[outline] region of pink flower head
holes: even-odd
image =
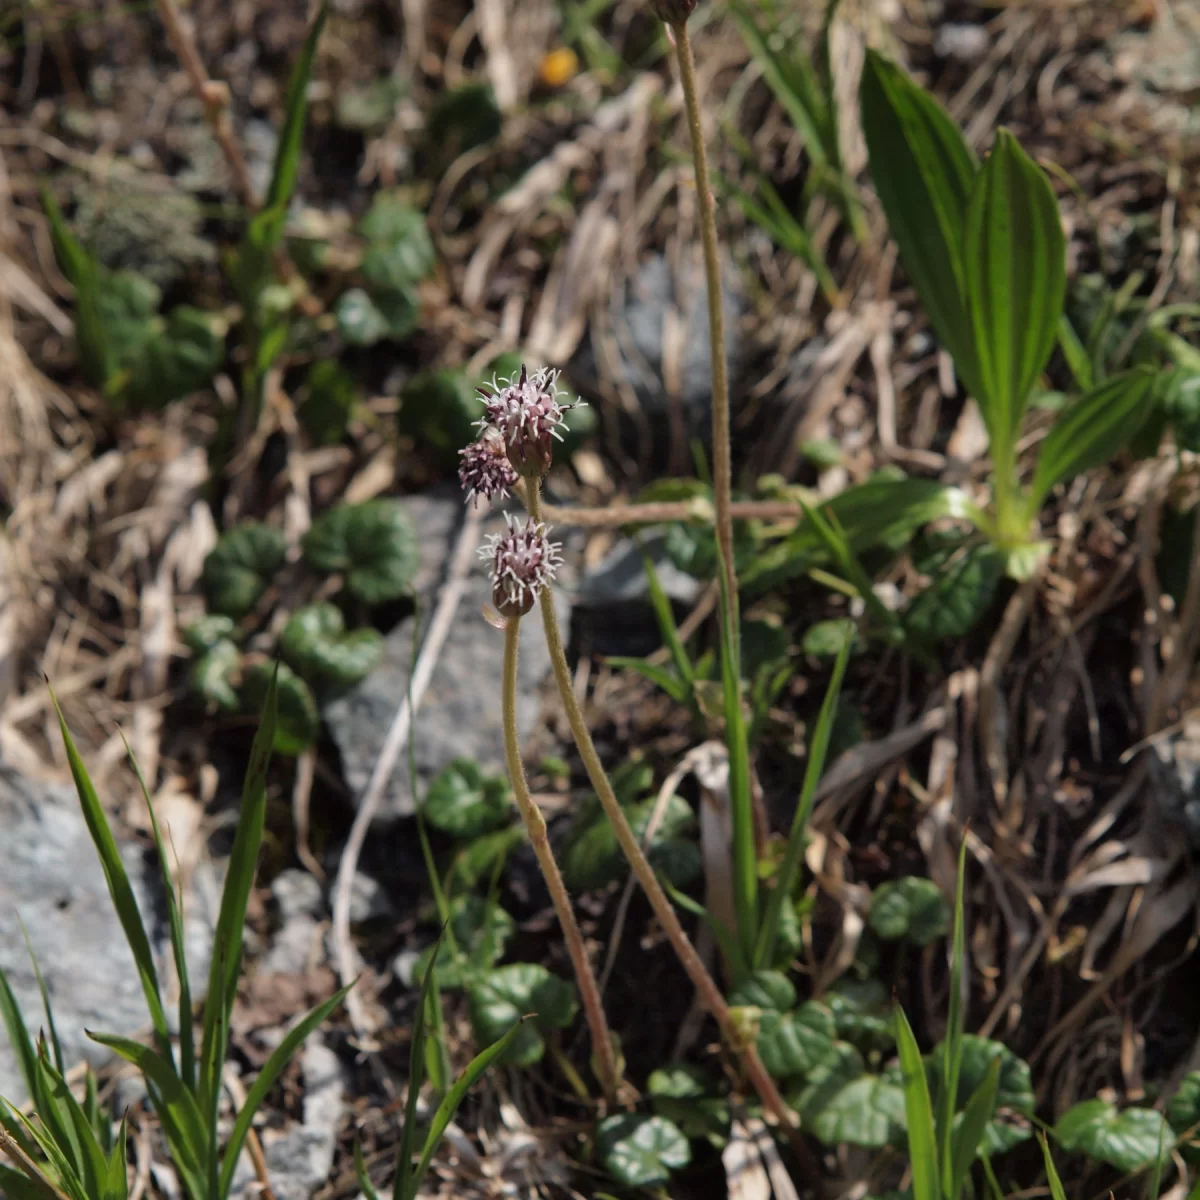
[[[506,498],[519,479],[507,456],[507,448],[501,434],[495,428],[488,426],[483,429],[477,441],[459,451],[462,461],[459,471],[460,481],[469,501],[479,496],[489,503],[496,498]]]
[[[546,526],[529,518],[522,529],[510,514],[506,512],[507,532],[489,535],[486,543],[479,551],[480,556],[489,561],[493,603],[502,616],[509,619],[519,618],[530,611],[541,591],[551,583],[562,560],[560,544],[549,541]]]
[[[485,403],[485,415],[478,423],[482,428],[493,427],[503,437],[510,463],[522,477],[537,479],[545,475],[552,461],[553,439],[563,440],[559,431],[564,422],[564,413],[578,404],[560,404],[556,370],[542,367],[531,375],[523,364],[519,377],[503,383],[494,382],[491,389],[477,388]]]

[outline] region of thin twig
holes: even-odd
[[[356,970],[355,956],[350,938],[350,910],[353,882],[367,831],[378,810],[385,790],[410,733],[411,717],[419,707],[451,627],[469,575],[473,555],[479,541],[483,514],[473,506],[469,507],[452,556],[448,574],[427,633],[413,667],[410,690],[397,709],[362,797],[338,867],[333,896],[333,929],[335,968],[344,987],[354,981]],[[375,1029],[355,988],[347,994],[347,1010],[358,1037],[368,1039]]]
[[[595,509],[570,508],[558,506],[542,501],[542,509],[546,520],[552,524],[586,528],[606,528],[637,524],[648,525],[679,521],[702,521],[710,524],[716,521],[714,507],[702,499],[692,501],[618,505]],[[787,501],[747,501],[731,503],[730,510],[733,518],[740,520],[782,520],[803,518],[803,510],[800,504]],[[528,494],[523,484],[520,489],[523,497]]]

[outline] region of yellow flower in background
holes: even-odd
[[[579,60],[575,52],[568,47],[560,47],[546,54],[542,61],[539,72],[540,79],[544,85],[554,88],[562,87],[574,77],[579,68]]]

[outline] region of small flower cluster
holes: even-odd
[[[481,432],[477,441],[461,451],[460,479],[469,499],[479,496],[488,501],[507,496],[520,476],[534,481],[545,475],[551,465],[554,439],[563,440],[559,429],[565,422],[564,413],[577,405],[561,403],[556,370],[543,368],[531,373],[523,364],[519,377],[478,390],[485,404],[485,414],[478,422]]]
[[[518,619],[530,611],[542,590],[553,581],[556,570],[562,563],[561,545],[548,540],[546,526],[529,518],[522,528],[510,513],[505,513],[508,529],[503,534],[491,534],[479,551],[480,556],[489,561],[492,587],[492,601],[500,615],[508,619]]]

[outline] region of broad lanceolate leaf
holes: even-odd
[[[975,395],[988,431],[997,470],[1010,470],[1020,423],[1033,387],[1055,345],[1065,290],[1065,244],[1055,195],[1044,173],[1023,151],[1011,133],[1002,129],[972,188],[962,251],[966,299],[972,322],[979,373]]]
[[[317,603],[298,610],[287,622],[280,639],[280,650],[286,660],[304,679],[337,688],[347,688],[364,679],[378,663],[382,652],[382,638],[376,630],[369,627],[346,632],[341,611],[334,604]]]
[[[862,119],[873,179],[908,276],[912,280],[937,335],[951,354],[968,389],[975,395],[978,376],[972,331],[966,303],[961,251],[969,198],[978,166],[972,152],[946,111],[898,67],[869,50],[860,88]]]
[[[880,884],[872,896],[868,925],[877,936],[890,941],[905,940],[917,946],[924,946],[944,935],[949,927],[949,906],[937,885],[931,880],[913,875]]]
[[[545,1050],[540,1029],[565,1028],[574,1018],[577,1006],[573,987],[538,964],[519,963],[496,968],[482,976],[467,989],[471,1022],[478,1042],[487,1045],[499,1039],[523,1016],[536,1014],[536,1020],[525,1023],[504,1054],[503,1061],[515,1066],[529,1066],[539,1061]]]
[[[282,534],[273,528],[255,523],[244,523],[224,534],[205,560],[201,582],[209,611],[237,619],[248,613],[258,601],[271,578],[283,565],[286,547]]]
[[[1076,1104],[1061,1118],[1055,1128],[1055,1134],[1064,1150],[1081,1152],[1096,1160],[1105,1162],[1122,1172],[1132,1172],[1168,1159],[1175,1142],[1175,1135],[1163,1115],[1153,1109],[1133,1107],[1121,1111],[1113,1104],[1100,1098]]]
[[[424,816],[431,825],[455,838],[469,840],[494,831],[510,821],[513,813],[510,785],[505,777],[485,773],[473,759],[458,758],[451,762],[433,781],[425,798]]]
[[[344,573],[347,591],[367,605],[377,605],[406,595],[420,562],[419,544],[410,520],[401,505],[393,499],[383,498],[356,505],[338,505],[317,520],[303,538],[305,560],[317,571]]]
[[[1128,444],[1151,414],[1154,373],[1150,367],[1139,367],[1113,377],[1083,397],[1061,415],[1042,445],[1030,493],[1031,517],[1054,485],[1105,462]]]
[[[663,1117],[634,1113],[627,1113],[607,1118],[597,1127],[597,1153],[601,1162],[615,1180],[627,1187],[648,1188],[661,1186],[669,1180],[671,1171],[683,1168],[690,1162],[691,1154],[687,1138],[673,1123]]]

